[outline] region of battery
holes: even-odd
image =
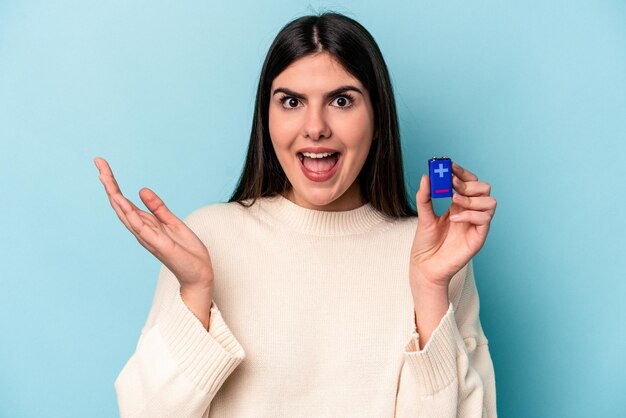
[[[432,157],[428,162],[431,192],[431,198],[435,198],[452,197],[452,162],[450,158],[446,157]]]

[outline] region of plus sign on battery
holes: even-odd
[[[442,178],[444,177],[444,173],[449,171],[448,169],[443,167],[443,164],[440,163],[439,166],[439,168],[434,170],[435,173],[438,173],[440,178]]]

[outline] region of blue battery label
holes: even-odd
[[[431,198],[452,197],[452,161],[448,158],[436,158],[429,160],[429,171],[431,190]]]

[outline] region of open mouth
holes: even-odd
[[[317,154],[305,153],[298,152],[297,156],[301,162],[304,167],[309,171],[315,173],[324,173],[329,171],[336,165],[339,160],[341,154],[338,152]]]

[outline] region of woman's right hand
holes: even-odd
[[[120,189],[106,160],[96,157],[94,162],[100,173],[99,178],[103,184],[112,206],[120,220],[136,238],[140,244],[153,254],[174,274],[180,283],[182,296],[186,294],[197,301],[199,297],[207,301],[210,307],[213,294],[213,270],[210,257],[207,248],[192,230],[171,212],[154,192],[147,188],[143,188],[139,191],[139,195],[144,204],[154,215],[139,209],[130,201],[123,196]]]

